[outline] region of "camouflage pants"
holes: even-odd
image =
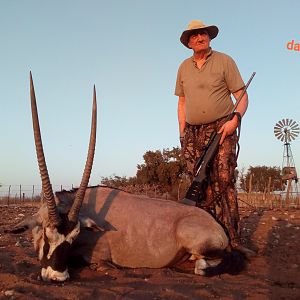
[[[208,186],[205,192],[206,195],[205,202],[201,204],[201,207],[210,213],[222,224],[232,243],[239,243],[239,216],[237,200],[237,195],[235,185],[235,170],[237,165],[236,158],[236,152],[237,136],[235,132],[233,135],[226,137],[222,145],[220,145],[217,153],[211,164],[209,172],[210,176]],[[204,150],[213,132],[219,130],[225,122],[225,118],[222,118],[213,123],[201,125],[194,125],[186,124],[185,131],[184,141],[182,150],[186,166],[186,170],[192,182],[195,163]]]

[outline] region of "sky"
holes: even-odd
[[[67,0],[63,1],[25,0],[0,0],[0,34],[1,38],[0,59],[0,120],[1,136],[0,181],[1,185],[40,185],[40,180],[32,132],[29,89],[29,71],[33,75],[44,148],[49,174],[53,185],[76,185],[80,183],[86,157],[90,127],[93,85],[96,85],[98,106],[98,126],[96,151],[90,184],[98,184],[104,175],[135,176],[138,164],[143,163],[143,154],[149,150],[160,150],[179,146],[177,111],[177,97],[173,95],[178,67],[183,60],[193,54],[179,42],[179,38],[191,20],[198,19],[209,25],[218,25],[220,35],[210,43],[213,49],[228,54],[236,61],[245,83],[255,70],[256,74],[248,90],[249,100],[248,110],[243,119],[240,143],[239,170],[261,165],[282,167],[283,144],[274,137],[273,126],[283,118],[293,119],[300,125],[300,51],[288,50],[287,43],[293,40],[295,44],[300,43],[300,2],[296,0],[268,1],[214,0],[210,1],[144,0]],[[300,136],[290,144],[296,166],[300,174]]]

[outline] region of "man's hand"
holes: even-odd
[[[221,145],[226,137],[234,133],[237,128],[239,124],[239,120],[236,114],[233,118],[225,123],[218,132],[222,134],[219,145],[220,144]],[[236,112],[238,112],[240,116],[240,118],[243,116],[247,109],[248,103],[248,96],[246,91],[236,108]],[[234,96],[237,101],[238,99],[243,92],[243,88],[233,93]]]
[[[237,116],[234,116],[232,120],[230,120],[223,124],[223,125],[218,132],[218,133],[222,134],[219,145],[220,144],[221,145],[226,137],[233,134],[237,128],[238,126],[238,120]]]

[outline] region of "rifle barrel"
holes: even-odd
[[[239,96],[233,108],[232,113],[235,111],[239,103],[247,90],[247,89],[249,86],[252,80],[256,74],[256,72],[253,72],[250,78],[245,86],[244,86],[242,94]]]

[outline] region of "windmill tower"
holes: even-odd
[[[296,198],[299,196],[298,187],[298,180],[297,173],[292,153],[291,146],[290,142],[296,138],[299,134],[300,130],[299,126],[296,122],[291,119],[283,119],[280,121],[278,121],[274,127],[274,131],[275,137],[284,143],[284,147],[282,165],[282,181],[288,184],[285,193],[286,204],[292,198]]]

